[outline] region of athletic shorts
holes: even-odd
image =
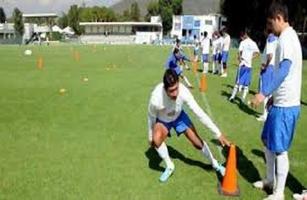
[[[252,71],[250,67],[247,67],[244,65],[241,66],[240,65],[237,71],[236,82],[237,85],[249,86],[251,81],[251,71]]]
[[[228,59],[228,51],[222,51],[222,58],[221,59],[222,63],[227,63]]]
[[[209,54],[202,54],[202,62],[204,63],[207,62],[205,63],[209,62]]]

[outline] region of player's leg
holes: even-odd
[[[189,88],[193,88],[192,84],[191,84],[187,78],[187,77],[182,74],[180,74],[180,76],[184,81]]]
[[[208,73],[208,65],[209,67],[208,58],[208,54],[203,54],[203,73]]]
[[[166,164],[166,168],[165,170],[160,177],[160,181],[163,182],[164,182],[170,177],[173,172],[175,168],[175,167],[172,161],[171,161],[167,147],[164,141],[165,141],[169,132],[168,128],[162,123],[157,122],[154,126],[153,133],[153,144],[155,148],[159,155],[165,163]]]
[[[195,148],[201,151],[204,156],[208,159],[214,169],[220,173],[224,176],[225,172],[225,168],[220,164],[218,162],[214,157],[207,143],[199,137],[195,128],[192,124],[190,127],[190,128],[187,129],[185,133],[185,135],[190,142],[192,143]]]

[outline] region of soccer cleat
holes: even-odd
[[[231,102],[234,102],[234,98],[230,97],[228,100]]]
[[[278,193],[274,193],[265,198],[262,200],[284,200],[284,194]]]
[[[164,172],[162,174],[159,179],[161,183],[162,182],[166,182],[168,179],[173,173],[175,169],[175,167],[173,168],[166,168]]]
[[[303,194],[296,194],[298,193],[294,194],[293,193],[293,198],[296,200],[303,200],[307,199],[307,190],[303,190],[302,193]]]
[[[256,117],[257,121],[263,122],[267,120],[266,119],[267,117],[263,115],[259,116],[257,119]]]
[[[225,77],[223,78],[227,77],[227,73],[223,73],[220,77]]]
[[[218,164],[215,168],[215,170],[221,174],[223,176],[225,176],[225,168],[222,164]]]
[[[273,188],[273,183],[269,182],[265,179],[263,180],[257,181],[253,183],[253,186],[258,189],[265,190],[263,189],[268,189],[272,190]]]

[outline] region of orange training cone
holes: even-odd
[[[205,74],[203,74],[201,75],[200,86],[200,92],[206,92],[208,88],[206,87],[208,87],[207,84],[207,79]]]
[[[194,61],[192,62],[193,72],[195,75],[197,72],[197,66],[198,68],[197,63],[198,62]]]
[[[43,57],[41,56],[40,55],[37,59],[37,68],[39,69],[43,69],[44,65]]]
[[[240,191],[237,182],[237,178],[236,159],[236,150],[235,145],[231,144],[227,160],[225,176],[224,177],[221,186],[219,183],[219,187],[218,189],[220,194],[227,196],[238,196],[240,195]]]
[[[79,51],[75,51],[74,53],[74,57],[75,61],[80,61],[80,55]]]

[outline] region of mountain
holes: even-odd
[[[219,12],[219,10],[220,0],[183,0],[183,13],[185,14],[198,15],[202,15],[206,14]],[[112,6],[110,7],[113,9],[118,13],[121,13],[126,9],[130,8],[130,6],[133,2],[137,2],[139,6],[141,13],[142,16],[146,15],[147,11],[147,5],[152,1],[158,1],[156,0],[120,0],[120,1]]]

